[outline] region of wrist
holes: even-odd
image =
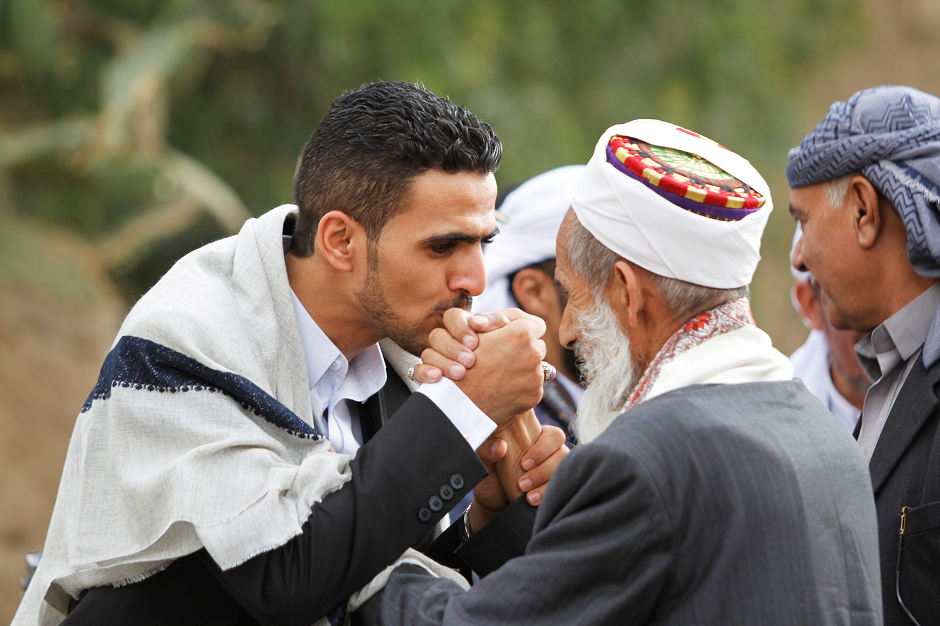
[[[480,505],[478,501],[474,499],[464,515],[465,529],[467,539],[482,528],[485,524],[495,517],[498,511],[491,511]]]
[[[490,437],[509,439],[513,438],[531,444],[538,437],[541,427],[535,414],[533,409],[516,414],[497,424],[497,425]]]

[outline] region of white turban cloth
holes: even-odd
[[[760,238],[772,208],[769,187],[754,167],[744,158],[706,138],[671,124],[655,120],[636,120],[609,128],[598,141],[593,155],[575,189],[572,206],[581,224],[603,244],[624,258],[658,275],[716,289],[733,289],[749,284],[759,260]],[[617,136],[630,137],[657,147],[671,148],[699,157],[745,184],[765,199],[763,205],[738,219],[718,219],[693,212],[668,199],[669,194],[654,190],[654,186],[625,173],[608,161],[607,148],[611,138]],[[690,203],[691,195],[680,199],[686,204]]]
[[[539,175],[522,184],[508,195],[499,208],[499,212],[506,220],[493,242],[487,245],[484,251],[487,286],[484,292],[473,300],[473,312],[487,312],[520,306],[512,296],[509,277],[520,270],[540,262],[556,258],[555,243],[560,224],[571,205],[572,192],[577,181],[585,169],[584,165],[571,165],[554,169]]]

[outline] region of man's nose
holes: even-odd
[[[564,347],[572,349],[577,339],[577,329],[574,323],[573,316],[570,305],[566,303],[559,326],[558,333],[558,341]]]
[[[803,242],[802,236],[797,242],[791,257],[791,264],[797,271],[804,272],[809,271],[803,260],[802,254]]]
[[[449,287],[452,291],[465,293],[470,296],[479,296],[485,288],[486,282],[485,266],[483,260],[482,249],[478,248],[457,262],[458,264],[449,281]]]

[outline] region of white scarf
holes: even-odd
[[[176,559],[205,547],[222,569],[232,568],[263,552],[279,547],[300,533],[313,505],[351,479],[349,456],[330,452],[330,442],[313,430],[305,357],[287,279],[282,242],[283,223],[297,208],[288,204],[247,222],[238,235],[210,244],[184,257],[135,306],[123,324],[96,387],[74,429],[41,562],[13,624],[58,624],[70,599],[87,587],[133,583],[160,571]]]

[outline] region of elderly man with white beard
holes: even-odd
[[[499,550],[514,557],[468,590],[461,580],[442,579],[416,565],[403,565],[376,578],[356,619],[370,626],[405,624],[823,624],[881,625],[881,599],[875,512],[865,460],[847,431],[792,374],[789,363],[751,319],[747,288],[759,259],[760,238],[772,205],[767,184],[745,159],[698,134],[658,121],[640,120],[607,129],[576,187],[571,207],[558,233],[556,280],[570,295],[559,332],[561,344],[576,348],[584,363],[589,386],[578,410],[581,442],[559,466],[539,508],[524,549],[511,546],[492,531],[509,524],[519,507],[507,508],[460,545],[457,555]],[[451,310],[424,355],[419,376],[452,373],[460,353],[472,349],[485,330],[478,319]],[[472,364],[457,377],[474,377]],[[488,328],[500,323],[489,316]]]

